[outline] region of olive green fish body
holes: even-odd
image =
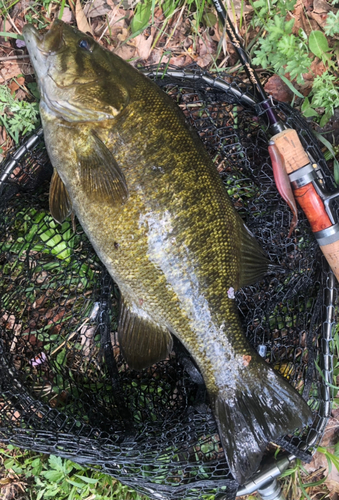
[[[57,125],[42,112],[47,146],[55,143],[55,150],[48,146],[50,156],[64,182],[73,201],[73,206],[96,251],[129,301],[134,303],[180,338],[195,358],[204,374],[207,385],[216,386],[214,379],[225,376],[224,362],[249,353],[249,347],[240,328],[234,300],[228,298],[226,291],[231,287],[238,288],[240,248],[236,248],[243,225],[225,193],[215,169],[210,168],[210,160],[200,142],[187,128],[182,117],[167,97],[154,85],[147,93],[149,126],[143,120],[135,121],[134,116],[145,112],[145,98],[140,106],[132,106],[109,132],[84,125]],[[74,150],[86,148],[86,136],[94,131],[114,154],[114,158],[122,168],[129,190],[128,200],[121,206],[89,194],[87,185],[79,188]],[[69,156],[64,151],[65,126]],[[168,131],[168,122],[173,124],[174,133]],[[160,110],[152,104],[158,97]],[[83,133],[84,139],[79,148],[79,137]],[[205,356],[209,346],[211,353]],[[211,360],[207,369],[206,360]],[[215,362],[221,360],[221,367]]]
[[[139,369],[166,356],[172,346],[169,332],[179,338],[197,362],[206,383],[229,466],[240,483],[257,469],[267,442],[310,422],[310,411],[300,396],[259,357],[249,345],[241,328],[232,292],[267,271],[268,263],[233,207],[214,167],[195,132],[191,130],[182,113],[167,95],[135,69],[76,30],[58,21],[43,38],[30,26],[25,26],[24,35],[37,75],[42,98],[40,107],[47,149],[55,171],[51,185],[51,212],[59,220],[74,211],[98,255],[120,288],[123,297],[119,329],[119,340],[128,363]]]

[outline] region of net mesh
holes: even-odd
[[[32,149],[25,148],[19,160],[12,154],[1,167],[0,234],[0,441],[34,450],[59,455],[83,464],[97,466],[140,492],[157,499],[204,498],[208,495],[234,496],[238,486],[229,472],[201,376],[188,352],[177,340],[169,359],[141,372],[132,371],[121,356],[116,334],[119,298],[119,291],[98,259],[77,220],[68,219],[61,225],[55,223],[48,209],[48,189],[52,170],[44,147],[43,138],[38,135]],[[332,329],[337,292],[332,274],[328,269],[303,214],[299,211],[299,225],[290,238],[287,237],[292,216],[288,208],[277,193],[267,150],[268,136],[264,121],[256,109],[244,105],[244,99],[252,97],[246,85],[223,75],[231,88],[225,92],[216,86],[212,77],[206,80],[200,70],[190,68],[190,76],[175,77],[173,67],[154,79],[178,104],[199,133],[220,175],[235,206],[272,261],[285,271],[237,292],[236,299],[244,329],[255,349],[298,390],[309,403],[314,415],[313,425],[302,434],[282,437],[278,443],[282,448],[307,461],[322,435],[329,413],[330,392],[323,378],[330,382]],[[319,174],[328,190],[335,187],[322,155],[305,121],[287,105],[275,103],[281,118],[291,127],[297,129],[306,150],[319,166]],[[268,448],[265,461],[272,459],[273,451]]]

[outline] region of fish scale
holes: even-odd
[[[98,255],[120,288],[122,298],[118,331],[120,348],[130,368],[141,369],[167,357],[172,348],[172,334],[183,343],[197,363],[204,379],[229,467],[240,484],[257,470],[267,443],[312,422],[311,411],[298,393],[263,361],[249,345],[243,332],[231,291],[258,279],[273,268],[235,210],[211,160],[197,135],[186,122],[184,115],[168,96],[138,71],[76,29],[57,20],[45,36],[29,25],[24,27],[23,33],[37,76],[41,97],[40,108],[47,150],[54,168],[50,191],[50,209],[55,219],[60,222],[73,210]]]

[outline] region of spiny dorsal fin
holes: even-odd
[[[109,199],[119,204],[123,204],[127,200],[128,194],[128,189],[124,175],[116,161],[113,155],[101,140],[100,140],[93,131],[88,137],[86,144],[82,147],[77,149],[77,157],[81,172],[80,178],[84,189],[89,197],[94,198],[99,197],[102,199]]]
[[[131,368],[137,370],[141,370],[150,366],[166,358],[171,351],[173,346],[173,340],[171,335],[168,330],[155,322],[143,312],[135,307],[130,307],[123,299],[120,308],[120,313],[118,331],[119,344],[123,355],[126,361]]]
[[[54,168],[50,186],[49,195],[49,205],[51,214],[56,221],[62,224],[67,217],[71,214],[72,210],[72,203],[69,197],[67,190],[56,169]]]

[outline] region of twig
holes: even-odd
[[[14,22],[10,16],[11,15],[7,14],[7,18],[10,23],[17,33],[21,35],[20,31],[19,31]]]
[[[84,326],[89,322],[89,318],[86,318],[84,322],[78,327],[78,329],[68,336],[68,338],[57,347],[56,347],[50,355],[50,357],[51,357],[57,353],[61,348],[65,346],[65,344],[71,340],[81,329]]]
[[[14,60],[18,59],[29,58],[29,55],[27,54],[23,54],[25,55],[12,56],[0,57],[0,62],[1,62],[9,60]]]

